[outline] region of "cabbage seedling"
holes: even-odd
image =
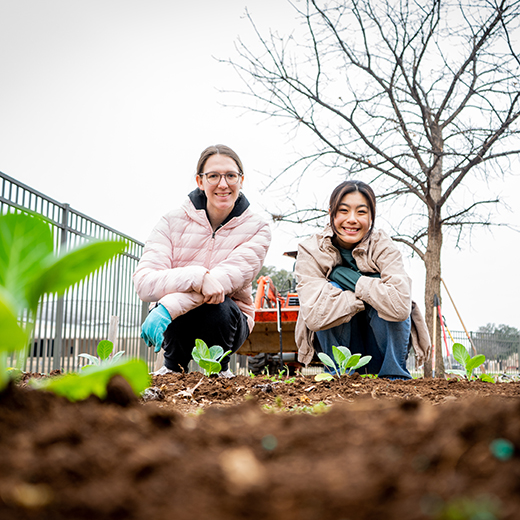
[[[343,346],[338,347],[332,346],[334,359],[336,363],[325,353],[318,353],[319,358],[325,365],[334,369],[339,378],[347,372],[354,371],[369,363],[373,356],[361,356],[361,354],[352,354],[348,348]],[[319,381],[324,380],[332,380],[333,376],[328,373],[322,373],[315,376],[315,380]]]
[[[126,243],[122,241],[90,242],[79,247],[56,256],[54,252],[54,241],[50,225],[37,215],[17,213],[11,213],[0,216],[0,393],[10,381],[7,366],[7,356],[17,352],[17,364],[22,367],[26,358],[34,320],[40,298],[45,294],[63,294],[68,287],[80,281],[126,248]],[[24,324],[19,318],[25,314],[28,318]]]
[[[125,351],[120,351],[116,353],[112,356],[114,346],[112,342],[107,340],[103,340],[98,343],[97,349],[97,353],[98,357],[85,353],[79,354],[78,357],[82,357],[88,360],[90,362],[88,364],[82,367],[83,371],[89,367],[94,366],[109,365],[114,363],[120,358],[124,355]]]
[[[465,377],[469,380],[473,380],[473,370],[485,363],[485,356],[481,354],[471,357],[464,346],[458,342],[453,345],[453,356],[464,368],[464,370],[446,370],[447,373],[453,373]],[[489,378],[481,378],[481,379],[489,382]],[[491,382],[495,381],[491,378]]]
[[[192,351],[193,360],[204,370],[204,374],[207,376],[214,374],[218,374],[221,370],[221,360],[227,355],[231,353],[231,349],[224,353],[224,351],[222,347],[216,345],[208,348],[204,340],[196,339],[195,346]]]

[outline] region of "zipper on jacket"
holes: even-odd
[[[216,232],[224,226],[222,224],[218,224],[220,225],[212,232],[212,239],[216,238],[215,237]]]

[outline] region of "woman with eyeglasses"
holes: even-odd
[[[245,341],[254,325],[254,308],[252,296],[252,283],[262,266],[271,240],[269,225],[250,210],[248,201],[241,191],[244,178],[242,162],[232,149],[222,144],[206,148],[199,158],[196,174],[197,187],[180,208],[165,215],[155,227],[145,245],[144,251],[133,277],[134,286],[141,300],[156,303],[143,324],[141,336],[149,347],[154,347],[155,353],[164,348],[164,366],[154,374],[187,371],[196,339],[202,339],[208,346],[219,345],[226,351],[236,352]],[[233,375],[228,369],[229,355],[222,360],[222,375],[228,377]]]

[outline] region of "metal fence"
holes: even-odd
[[[486,360],[482,367],[486,373],[493,375],[505,374],[516,375],[520,374],[520,335],[479,332],[468,332],[469,338],[464,331],[451,331],[451,336],[447,338],[448,348],[444,342],[441,345],[445,369],[462,369],[461,365],[453,358],[452,351],[452,346],[454,342],[463,344],[472,357],[476,354],[485,354]],[[415,375],[419,375],[423,372],[415,365],[415,358],[412,351],[407,365],[411,373]],[[480,373],[480,369],[477,369],[477,373]]]
[[[73,248],[92,239],[124,239],[128,245],[124,252],[84,280],[69,288],[63,296],[46,295],[40,303],[35,320],[34,332],[25,366],[25,371],[46,373],[58,369],[68,371],[77,370],[80,358],[76,356],[81,353],[96,354],[97,343],[108,336],[108,329],[111,316],[118,316],[119,326],[115,351],[124,350],[127,355],[141,357],[152,367],[153,362],[149,350],[140,338],[140,326],[147,312],[147,305],[140,301],[133,287],[131,276],[142,253],[143,244],[73,209],[67,204],[62,204],[0,172],[0,213],[31,211],[44,217],[51,225],[54,235],[54,245],[56,253]]]

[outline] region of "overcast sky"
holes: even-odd
[[[258,213],[287,203],[277,190],[261,192],[269,177],[282,170],[305,144],[306,134],[290,132],[276,120],[261,118],[251,112],[223,106],[234,101],[218,90],[244,90],[243,85],[232,69],[214,58],[235,58],[234,43],[239,36],[252,41],[251,27],[244,16],[246,5],[262,32],[271,28],[288,33],[295,24],[293,8],[284,0],[237,0],[188,2],[171,0],[0,0],[0,170],[37,190],[142,242],[162,215],[180,204],[195,186],[193,174],[200,151],[210,144],[223,143],[233,147],[243,160],[246,172],[244,191]],[[505,228],[475,233],[470,246],[459,252],[447,242],[443,255],[443,276],[466,327],[471,331],[489,322],[503,323],[520,328],[520,276],[516,273],[520,251],[520,234]],[[294,231],[279,225],[272,227],[274,239],[266,264],[292,270],[292,262],[281,254],[297,247]],[[520,172],[516,171],[503,186],[493,186],[493,195],[501,194],[514,212],[500,211],[496,220],[520,224]],[[337,176],[322,177],[305,189],[325,208],[327,195],[339,182]],[[414,280],[414,296],[423,309],[424,271],[418,259],[405,259]],[[462,330],[461,323],[445,294],[443,312],[451,330]]]

